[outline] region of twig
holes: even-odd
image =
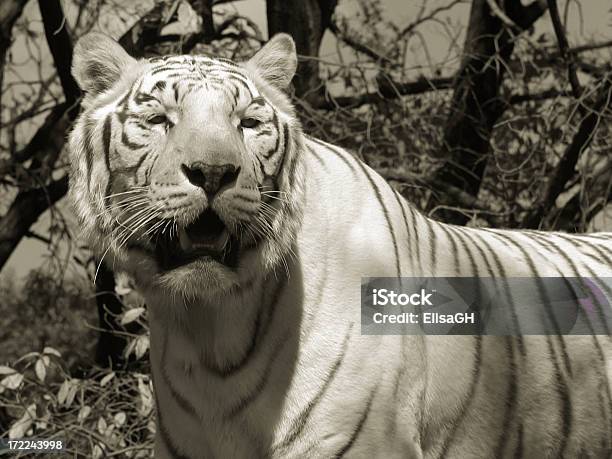
[[[447,4],[433,9],[430,13],[425,16],[420,16],[413,22],[409,24],[401,30],[398,36],[398,40],[403,38],[407,35],[411,33],[416,27],[425,22],[432,19],[437,15],[442,12],[447,11],[451,9],[458,4],[462,3],[464,0],[453,0]]]
[[[380,61],[389,64],[395,64],[392,60],[374,50],[370,47],[363,43],[361,43],[354,39],[348,36],[341,31],[336,24],[332,22],[329,27],[329,29],[337,38],[345,43],[357,51],[367,56],[376,61]]]
[[[535,101],[539,101],[557,98],[560,97],[568,97],[572,95],[566,91],[562,91],[555,89],[548,89],[535,93],[531,93],[517,94],[511,95],[508,99],[508,103],[511,105],[515,105],[527,102]]]
[[[374,103],[383,99],[395,99],[402,96],[419,94],[435,90],[441,90],[448,89],[452,86],[453,80],[452,76],[447,78],[441,78],[429,79],[423,78],[415,81],[403,83],[395,82],[392,84],[387,84],[381,87],[378,92],[370,92],[355,96],[351,96],[337,97],[330,100],[324,100],[315,108],[331,110],[339,108],[353,108],[370,103]]]
[[[571,48],[567,49],[568,54],[578,54],[584,52],[602,49],[608,47],[612,47],[612,40],[602,42],[584,45]]]
[[[568,74],[568,78],[575,98],[579,99],[582,93],[582,89],[578,80],[576,71],[576,67],[573,56],[568,52],[569,48],[568,41],[560,18],[556,0],[548,0],[548,5],[551,18],[557,39],[561,56],[562,59],[566,62]]]

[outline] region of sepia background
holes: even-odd
[[[419,209],[433,218],[461,225],[574,231],[612,230],[612,123],[612,6],[601,0],[91,0],[0,0],[0,436],[15,438],[32,435],[68,439],[70,452],[88,457],[150,457],[155,426],[147,361],[148,341],[145,308],[127,279],[117,277],[91,254],[79,236],[79,227],[64,197],[68,187],[65,137],[79,111],[80,93],[70,73],[73,44],[89,30],[103,31],[119,41],[133,56],[146,57],[171,53],[213,54],[239,60],[249,57],[275,32],[288,32],[294,37],[300,57],[298,73],[293,82],[293,99],[306,133],[345,147],[374,168]]]

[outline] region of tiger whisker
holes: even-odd
[[[119,222],[117,219],[117,222],[123,229],[119,235],[114,240],[119,241],[126,233],[131,231],[130,235],[145,221],[150,218],[151,215],[146,212],[151,212],[157,210],[149,206],[145,208],[140,210],[126,219],[124,222]],[[135,222],[132,221],[135,220]]]
[[[119,216],[124,213],[128,212],[141,206],[142,205],[147,205],[149,201],[145,200],[144,201],[132,202],[122,204],[113,206],[95,215],[94,218],[96,218],[108,213],[109,210],[119,211]]]
[[[96,283],[98,274],[102,264],[105,258],[112,247],[116,245],[119,239],[127,232],[128,232],[129,228],[124,228],[119,235],[112,238],[108,246],[104,252],[97,265],[96,270],[94,276],[94,284]],[[117,246],[116,249],[117,251],[123,244],[123,242]],[[126,242],[134,231],[132,231],[125,240]]]
[[[157,222],[141,235],[141,236],[138,237],[141,238],[148,235],[149,234],[151,234],[161,227],[165,224],[165,221],[164,220],[160,220]]]
[[[100,259],[96,268],[96,270],[94,276],[93,283],[96,284],[97,278],[101,265],[102,264],[104,259],[112,246],[112,242],[111,245],[110,243]]]
[[[171,225],[172,221],[173,220],[166,220],[163,229],[161,230],[161,234],[165,234],[166,230],[168,230],[168,227]]]
[[[288,202],[288,200],[280,197],[273,196],[267,195],[263,193],[261,194],[271,199],[273,199],[277,200],[281,202]]]
[[[277,194],[281,194],[290,196],[290,193],[286,192],[287,191],[275,190],[264,190],[260,193],[264,195]]]
[[[152,214],[141,220],[139,224],[130,232],[124,237],[123,238],[119,245],[118,244],[117,250],[121,248],[137,231],[151,222],[155,220],[159,215],[159,213],[155,213],[157,214]],[[139,238],[143,236],[142,234]]]
[[[154,210],[149,206],[139,210],[133,214],[129,216],[126,220],[120,222],[117,218],[115,219],[117,223],[119,226],[128,228],[132,221],[139,218],[148,211]]]
[[[131,194],[137,194],[135,193],[142,194],[144,190],[145,192],[147,189],[147,187],[139,187],[138,189],[134,188],[129,190],[117,193],[114,193],[104,197],[103,200],[108,200],[118,196],[121,196]]]
[[[134,196],[122,199],[116,203],[112,204],[109,206],[110,208],[121,205],[136,202],[150,202],[148,198],[144,196],[138,195],[139,196]]]

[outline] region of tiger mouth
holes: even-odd
[[[239,241],[231,234],[223,221],[213,210],[209,208],[199,215],[194,221],[187,225],[160,237],[156,245],[156,254],[163,270],[171,270],[201,259],[209,259],[232,268],[236,267],[238,258]]]

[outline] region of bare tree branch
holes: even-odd
[[[329,27],[330,31],[340,40],[355,50],[369,57],[376,62],[383,62],[389,65],[395,64],[393,60],[377,52],[367,45],[359,42],[353,38],[345,34],[340,30],[336,24],[332,22]]]
[[[580,53],[612,47],[612,40],[607,41],[579,46],[567,49],[568,54],[578,54]]]
[[[568,78],[575,98],[579,99],[582,93],[582,89],[578,80],[576,70],[576,66],[573,55],[568,52],[569,48],[569,44],[560,18],[556,0],[548,0],[548,5],[551,18],[557,39],[561,56],[567,66]]]
[[[387,84],[380,86],[378,91],[354,96],[343,96],[320,101],[320,103],[314,107],[320,109],[333,110],[337,108],[354,108],[366,104],[379,102],[382,99],[394,99],[403,96],[420,94],[436,90],[448,89],[452,87],[453,77],[448,78],[420,79],[412,82]]]
[[[72,76],[71,72],[73,43],[68,28],[60,0],[38,0],[39,7],[44,27],[46,39],[53,58],[64,94],[68,106],[73,106],[80,95],[80,91],[76,82]],[[72,110],[72,117],[76,117],[77,110]]]
[[[382,100],[396,99],[404,96],[417,95],[435,91],[447,90],[453,87],[454,77],[423,79],[403,83],[397,82],[380,87],[378,91],[366,93],[354,96],[329,97],[312,108],[327,110],[334,110],[340,108],[356,108],[368,104],[376,103]],[[520,104],[535,101],[549,100],[561,97],[570,97],[573,95],[566,91],[554,89],[549,89],[532,93],[522,93],[510,95],[504,102],[507,106]]]
[[[0,2],[0,91],[3,87],[4,71],[4,66],[6,58],[6,54],[12,42],[12,28],[16,21],[20,16],[28,0],[4,0]]]
[[[355,96],[344,96],[335,98],[331,100],[320,100],[316,108],[330,110],[337,108],[343,108],[356,107],[370,103],[374,103],[378,101],[382,98],[387,99],[393,99],[407,95],[415,95],[435,91],[448,89],[452,88],[452,82],[460,75],[456,75],[451,77],[443,78],[420,79],[415,81],[402,83],[397,82],[390,85],[395,90],[391,90],[386,89],[376,92],[367,93]],[[569,97],[573,95],[564,90],[550,89],[534,93],[514,94],[508,97],[507,103],[511,105],[519,104],[532,101],[545,100],[561,97]],[[608,47],[612,47],[612,41],[577,47],[568,49],[568,52],[577,54],[588,51],[600,49]],[[553,61],[555,54],[551,53],[548,61],[549,65]],[[376,55],[370,57],[376,59]]]
[[[20,16],[28,0],[6,0],[0,3],[0,52],[3,58],[11,44],[12,28],[16,21]],[[2,63],[5,61],[2,58]]]
[[[571,97],[571,93],[555,89],[548,89],[539,92],[531,93],[515,94],[511,95],[508,99],[508,103],[511,105],[515,105],[535,101],[539,101],[559,98],[560,97]]]
[[[541,202],[526,220],[525,227],[530,228],[538,227],[540,222],[545,215],[554,205],[556,200],[565,188],[567,183],[575,174],[576,165],[583,151],[590,145],[596,130],[605,111],[609,109],[612,105],[612,80],[605,80],[602,88],[601,95],[594,104],[589,114],[585,116],[581,122],[575,135],[563,154],[550,181],[544,198]]]
[[[451,0],[448,4],[432,9],[427,15],[418,17],[416,20],[406,26],[401,30],[399,34],[398,39],[402,39],[414,31],[417,27],[425,22],[430,20],[434,18],[439,14],[443,12],[447,11],[451,9],[455,6],[462,3],[464,0]]]
[[[157,42],[159,37],[159,31],[163,25],[164,13],[164,2],[158,2],[148,11],[127,31],[119,38],[118,42],[129,54],[135,57],[143,57],[148,46]]]
[[[47,145],[54,129],[56,129],[56,125],[64,114],[68,105],[65,102],[54,107],[47,116],[43,123],[32,137],[27,145],[10,158],[4,161],[0,162],[0,177],[1,177],[13,170],[16,164],[21,164],[29,160],[46,145]]]
[[[68,177],[65,176],[45,187],[19,192],[7,212],[0,220],[0,271],[22,238],[45,210],[54,204],[66,194],[68,187]]]
[[[509,18],[497,3],[496,0],[486,0],[490,10],[492,14],[501,20],[506,27],[517,29],[518,27],[511,18]]]

